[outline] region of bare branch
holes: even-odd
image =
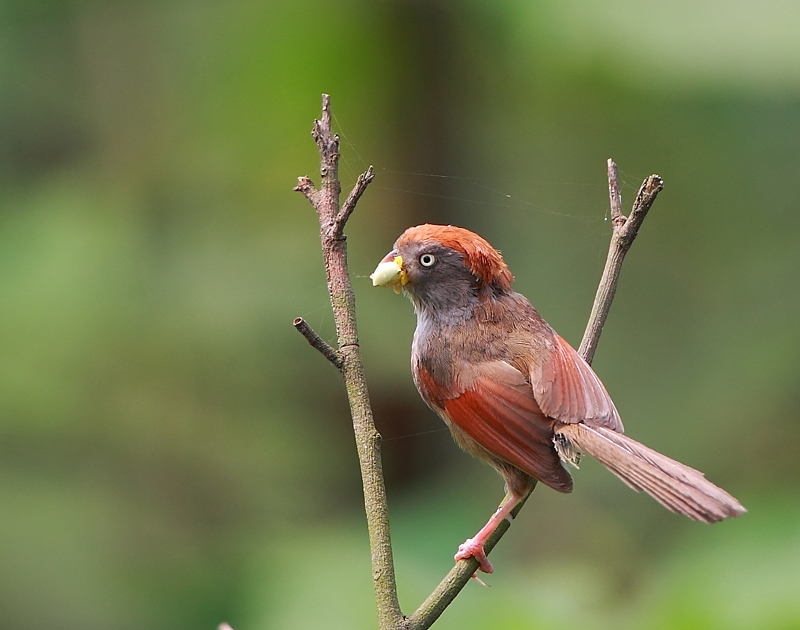
[[[323,93],[322,100],[322,115],[321,120],[316,120],[312,129],[312,136],[318,144],[321,157],[327,162],[338,163],[339,153],[339,140],[338,135],[332,133],[331,113],[330,104],[330,96]],[[324,171],[326,164],[322,163],[323,177],[326,173]]]
[[[663,180],[657,175],[653,174],[644,180],[638,192],[634,202],[631,214],[624,228],[627,248],[629,248],[638,233],[638,230],[657,196],[664,187]]]
[[[657,175],[651,175],[643,183],[637,195],[630,217],[626,217],[621,214],[621,201],[617,178],[617,168],[613,160],[608,159],[608,173],[613,229],[609,250],[601,279],[596,294],[588,324],[578,351],[587,362],[591,364],[606,320],[615,294],[623,261],[635,238],[642,223],[659,192],[663,189],[663,180]]]
[[[372,561],[372,573],[380,629],[397,629],[402,619],[397,593],[389,528],[388,509],[380,453],[380,436],[375,427],[361,357],[356,323],[354,295],[347,268],[347,250],[343,230],[359,198],[373,177],[371,168],[361,176],[342,209],[338,206],[341,187],[338,177],[339,139],[331,130],[330,96],[322,95],[322,118],[314,123],[312,134],[319,148],[320,160],[321,188],[316,191],[308,178],[300,178],[296,190],[303,193],[318,213],[320,224],[320,235],[329,293],[337,331],[338,349],[334,350],[298,318],[294,326],[319,350],[340,369],[348,395],[362,478]]]
[[[307,323],[302,317],[296,317],[293,322],[294,327],[308,340],[309,344],[323,354],[337,369],[341,370],[343,362],[342,358],[339,352],[332,347],[317,334]]]
[[[293,190],[304,194],[308,200],[316,210],[317,204],[317,199],[318,193],[311,179],[305,176],[298,178],[298,185],[293,188]]]
[[[374,178],[373,166],[370,165],[367,171],[359,176],[354,187],[348,196],[336,220],[337,232],[341,234],[345,224],[354,210],[357,203],[363,193]]]
[[[618,184],[618,179],[617,166],[610,158],[607,163],[608,171],[609,196],[612,222],[615,226],[619,221],[625,222],[625,218],[622,214],[622,202],[621,195]]]

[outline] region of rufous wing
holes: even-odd
[[[458,370],[459,380],[454,391],[438,386],[422,368],[417,380],[426,381],[427,399],[434,399],[436,407],[442,410],[449,420],[489,452],[557,490],[568,493],[572,488],[572,479],[562,465],[552,443],[553,421],[545,417],[534,398],[530,384],[523,374],[503,360],[463,366]]]
[[[621,420],[613,402],[602,383],[589,365],[563,338],[555,333],[552,346],[543,360],[531,370],[531,381],[534,396],[542,412],[548,417],[567,423],[583,422],[590,426],[601,426],[621,433],[624,429]]]

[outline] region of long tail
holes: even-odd
[[[558,423],[555,429],[555,446],[566,460],[574,459],[574,451],[585,453],[595,458],[634,490],[646,492],[668,509],[696,520],[711,523],[742,514],[747,511],[734,497],[705,479],[703,473],[669,458],[621,434],[603,427],[590,427],[582,423],[570,424]]]

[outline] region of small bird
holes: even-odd
[[[460,546],[454,560],[474,557],[486,574],[493,570],[483,547],[488,537],[532,488],[535,479],[565,494],[573,490],[572,478],[561,462],[577,465],[581,454],[592,456],[636,491],[645,491],[669,510],[708,523],[745,513],[745,508],[730,494],[706,480],[701,472],[673,460],[623,435],[622,421],[602,382],[583,358],[548,325],[526,298],[512,289],[513,276],[501,256],[486,240],[465,228],[427,224],[406,229],[370,277],[374,286],[389,286],[411,298],[417,317],[411,359],[413,379],[422,398],[446,423],[460,448],[494,467],[504,480],[508,497],[479,532]]]

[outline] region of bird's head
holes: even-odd
[[[494,295],[510,292],[513,277],[501,256],[485,239],[466,229],[452,226],[425,224],[407,229],[397,240],[392,251],[385,256],[371,276],[374,286],[390,286],[398,293],[404,289],[417,307],[427,307],[443,309],[465,306],[467,302],[483,295]]]

